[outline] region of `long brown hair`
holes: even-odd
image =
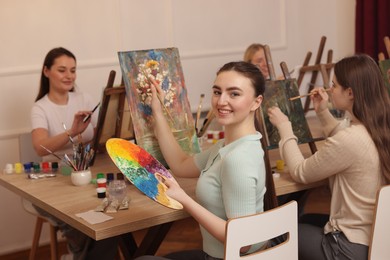
[[[265,142],[265,137],[264,128],[262,124],[261,117],[259,117],[259,113],[261,113],[260,108],[256,110],[254,120],[254,124],[256,128],[262,135],[261,144],[264,151],[264,158],[266,173],[266,192],[263,199],[264,203],[264,211],[277,207],[277,202],[275,188],[273,180],[271,165],[270,165],[268,152],[266,143]],[[253,86],[255,91],[255,97],[259,96],[264,94],[265,88],[265,81],[264,77],[260,71],[258,67],[248,62],[231,62],[224,65],[217,73],[217,75],[222,72],[227,71],[234,71],[239,73],[251,80]]]
[[[354,96],[354,101],[352,111],[355,117],[364,125],[371,137],[378,151],[382,173],[387,183],[390,184],[390,100],[387,88],[385,86],[384,81],[378,66],[372,58],[364,54],[358,54],[343,59],[336,63],[334,70],[337,80],[344,89],[351,88]]]
[[[38,94],[35,100],[36,101],[40,100],[43,97],[48,93],[49,93],[50,86],[49,79],[44,75],[44,71],[45,67],[48,69],[50,69],[54,63],[55,59],[59,57],[64,55],[74,59],[76,63],[76,58],[74,54],[68,50],[62,47],[58,47],[53,49],[48,52],[44,60],[44,62],[42,68],[40,80],[40,85]],[[74,88],[72,88],[71,91],[74,91]]]

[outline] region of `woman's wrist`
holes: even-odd
[[[277,125],[277,127],[279,134],[281,137],[282,138],[289,135],[294,135],[292,128],[292,125],[290,121],[286,121]]]
[[[65,130],[65,132],[69,138],[73,138],[74,136],[72,131],[70,130]]]

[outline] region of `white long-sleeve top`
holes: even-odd
[[[376,195],[379,188],[385,183],[381,173],[378,152],[372,140],[365,127],[360,124],[352,124],[347,127],[341,125],[327,110],[317,114],[323,126],[324,132],[327,137],[323,146],[313,155],[306,159],[302,155],[292,130],[291,123],[287,122],[280,124],[278,128],[281,138],[279,145],[281,155],[288,167],[290,174],[295,181],[303,183],[310,183],[328,178],[332,195],[330,209],[330,218],[324,229],[325,233],[337,230],[342,231],[350,242],[369,245]]]

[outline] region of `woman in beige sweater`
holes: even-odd
[[[381,186],[390,182],[390,99],[381,74],[375,61],[366,55],[355,55],[343,59],[336,63],[334,70],[335,74],[331,92],[333,105],[338,109],[348,111],[351,116],[351,126],[346,126],[334,119],[327,108],[328,96],[324,89],[314,89],[315,94],[311,96],[315,110],[323,126],[324,131],[327,137],[325,143],[318,152],[306,159],[302,155],[292,130],[291,124],[279,108],[274,107],[269,109],[270,121],[277,127],[281,137],[279,145],[281,156],[285,160],[293,179],[298,182],[307,183],[313,182],[328,178],[332,196],[329,220],[323,228],[308,224],[299,224],[299,259],[352,259],[356,260],[367,259],[371,232],[376,194]]]

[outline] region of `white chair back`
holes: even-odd
[[[226,227],[225,252],[225,260],[237,260],[242,258],[246,260],[261,259],[281,259],[298,260],[298,238],[297,205],[296,201],[291,201],[291,202],[265,212],[253,215],[228,220]],[[279,245],[247,255],[240,257],[240,248],[268,240],[287,233],[287,240]]]
[[[388,239],[390,232],[390,185],[386,185],[380,189],[377,196],[376,207],[374,215],[374,220],[372,229],[372,233],[371,244],[369,250],[369,260],[386,260],[390,259],[390,250],[389,246]]]

